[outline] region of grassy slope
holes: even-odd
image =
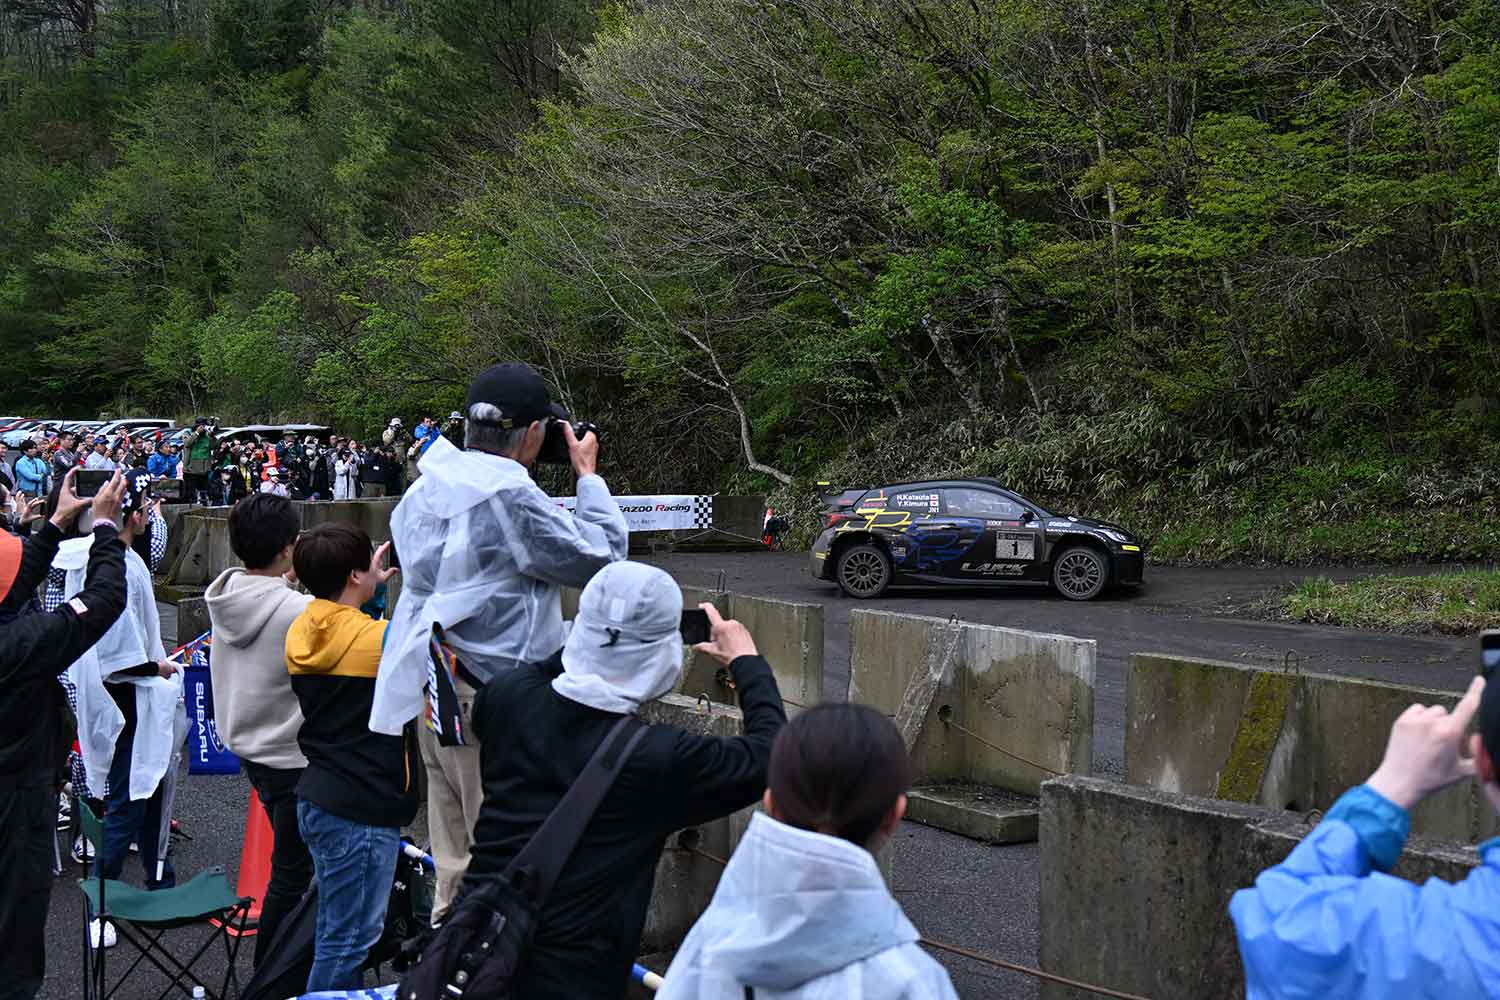
[[[1460,571],[1413,577],[1381,576],[1340,584],[1324,579],[1306,581],[1281,599],[1281,609],[1290,617],[1304,621],[1344,626],[1414,632],[1439,632],[1453,634],[1471,634],[1483,628],[1500,627],[1500,571]]]

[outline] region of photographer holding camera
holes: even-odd
[[[604,566],[627,556],[629,528],[597,469],[598,436],[589,429],[580,437],[537,373],[525,364],[500,364],[483,371],[469,387],[464,451],[438,435],[421,460],[421,473],[392,515],[392,539],[404,580],[383,654],[369,728],[392,735],[424,710],[424,692],[434,651],[440,660],[432,716],[441,733],[418,727],[428,784],[429,825],[439,876],[433,914],[446,910],[465,871],[482,797],[478,744],[468,723],[476,691],[492,678],[523,664],[548,660],[564,643],[559,588],[584,585]],[[576,515],[568,513],[535,484],[526,470],[537,461],[571,464],[578,478]]]
[[[217,421],[209,418],[199,417],[194,421],[193,429],[184,439],[184,453],[183,470],[186,492],[193,503],[208,503],[209,480],[218,450],[217,434],[218,428]]]
[[[1420,886],[1388,874],[1402,853],[1410,827],[1410,812],[1429,795],[1455,784],[1473,782],[1479,796],[1500,812],[1500,664],[1486,658],[1484,678],[1475,678],[1455,707],[1411,705],[1393,723],[1383,761],[1366,782],[1346,792],[1283,862],[1259,874],[1253,886],[1234,893],[1229,912],[1236,928],[1250,1000],[1316,996],[1361,998],[1493,996],[1500,968],[1500,839],[1491,838],[1478,846],[1480,862],[1462,882],[1448,883],[1434,877]]]

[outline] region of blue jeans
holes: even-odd
[[[368,952],[381,938],[396,866],[399,844],[399,827],[373,827],[339,818],[304,800],[297,801],[298,828],[312,856],[318,892],[314,962],[307,982],[307,991],[357,989],[363,985],[362,967]]]
[[[103,844],[99,846],[95,874],[105,879],[120,879],[131,842],[137,843],[145,873],[144,884],[148,891],[176,886],[175,871],[170,858],[158,858],[161,840],[163,788],[160,782],[149,798],[135,801],[129,798],[130,768],[136,725],[131,712],[116,742],[108,777],[109,791],[105,798],[106,813],[103,819]],[[162,876],[157,878],[158,860],[162,860]]]

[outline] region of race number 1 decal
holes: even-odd
[[[996,556],[997,560],[1014,561],[1030,561],[1034,559],[1035,536],[1029,533],[1013,533],[1001,532],[997,534],[996,549]]]

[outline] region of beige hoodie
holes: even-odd
[[[285,649],[288,627],[314,599],[293,589],[280,578],[255,577],[238,567],[226,570],[210,586],[205,594],[213,635],[210,657],[216,723],[219,736],[227,747],[243,759],[276,769],[302,769],[308,764],[296,740],[304,719],[288,673]]]

